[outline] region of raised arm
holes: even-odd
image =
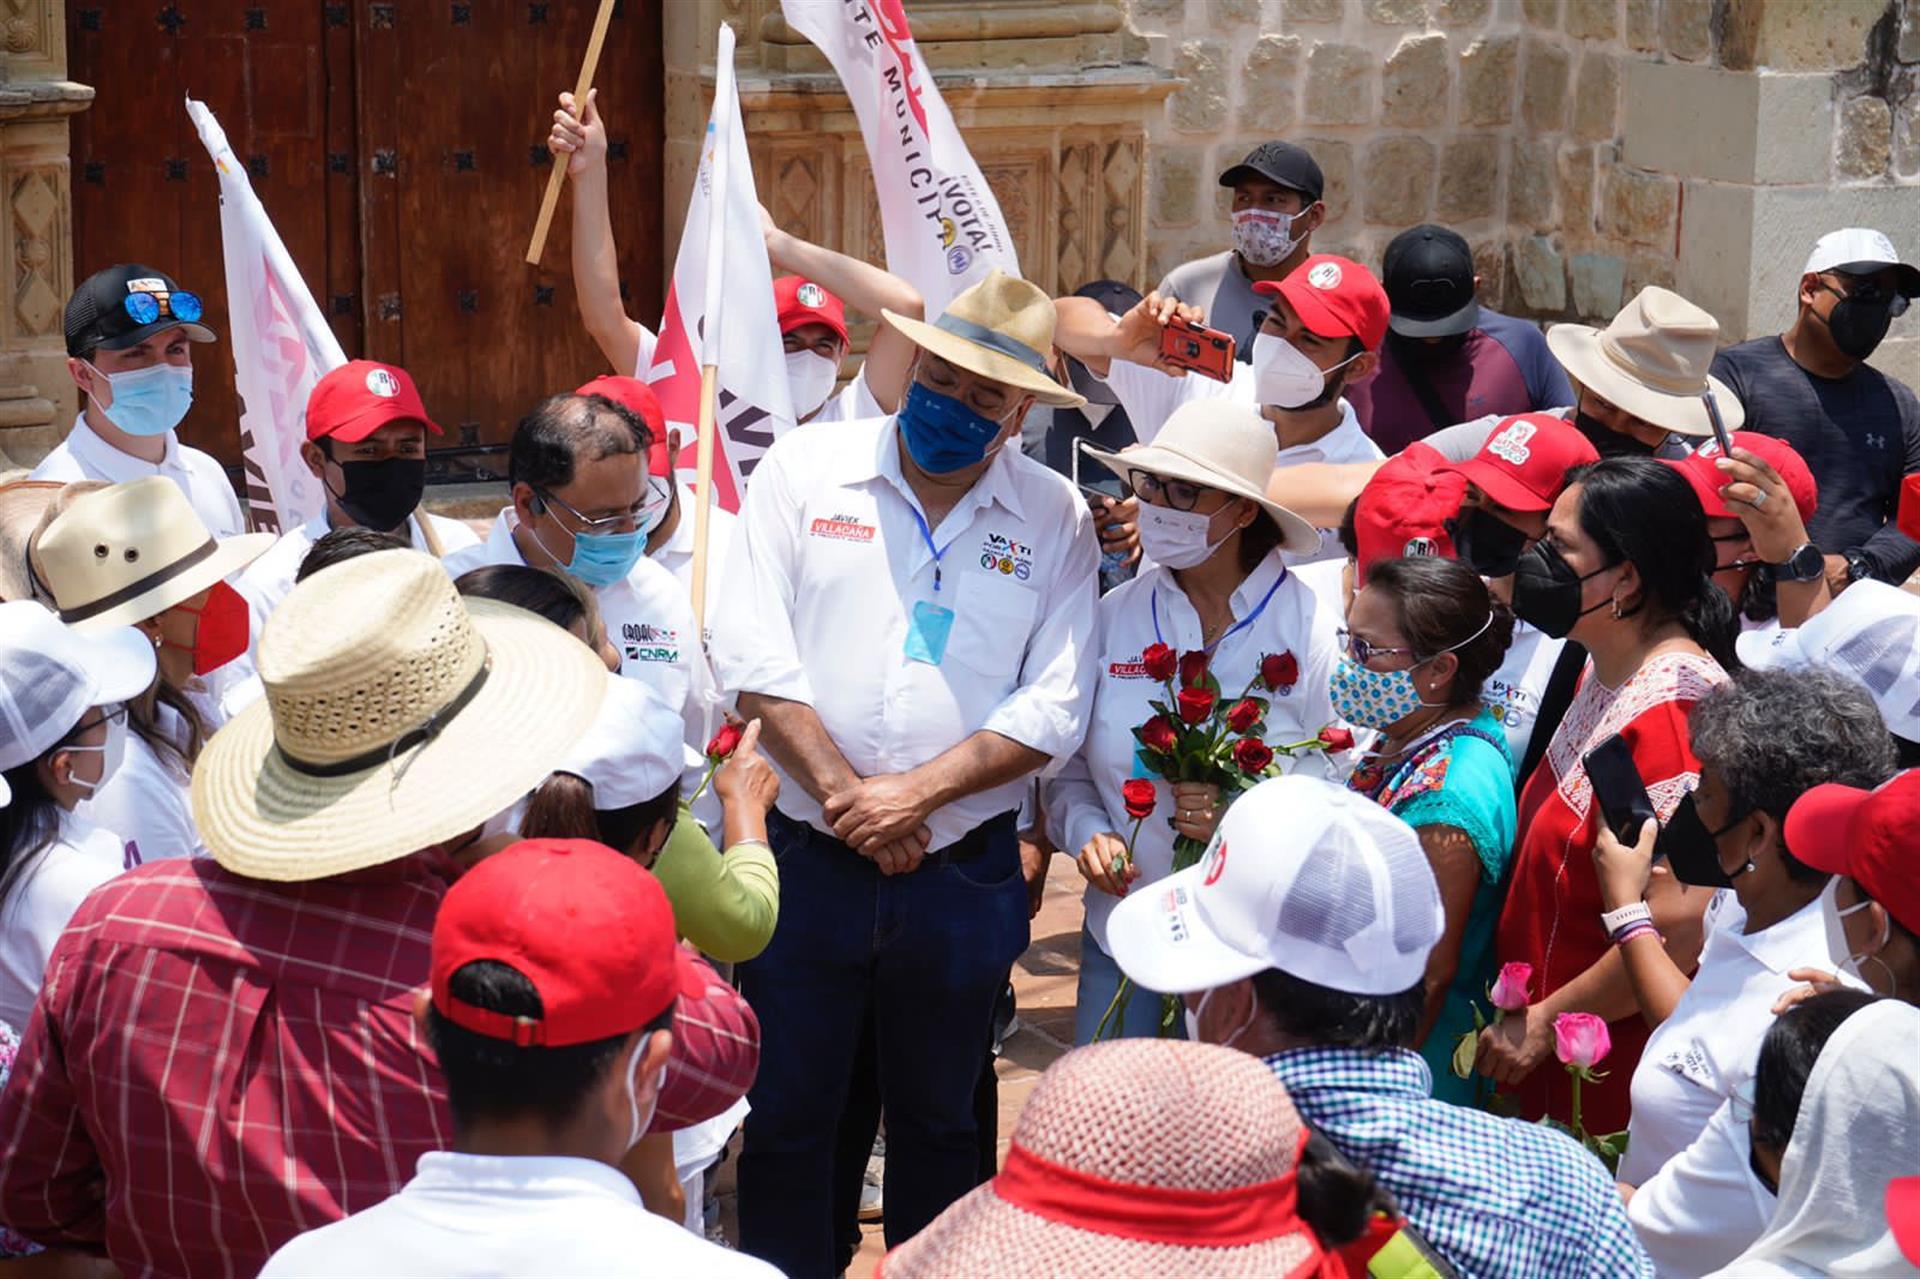
[[[574,95],[562,92],[547,146],[557,159],[567,162],[572,196],[572,271],[581,321],[618,375],[637,376],[643,352],[650,357],[654,334],[629,316],[620,295],[618,256],[611,225],[607,164],[607,135],[596,104],[596,89],[589,91],[582,114],[576,115]]]
[[[924,302],[918,291],[903,279],[869,263],[810,242],[777,228],[763,207],[762,221],[768,255],[777,272],[801,275],[821,285],[851,307],[878,322],[863,368],[868,390],[882,409],[892,414],[898,407],[916,348],[902,334],[880,319],[882,308],[915,319],[923,318]]]
[[[1196,323],[1203,319],[1203,312],[1172,297],[1153,292],[1117,320],[1095,299],[1071,296],[1055,299],[1056,319],[1054,345],[1084,363],[1096,375],[1106,377],[1112,360],[1119,359],[1154,368],[1171,376],[1185,376],[1185,370],[1162,360],[1160,353],[1161,330],[1176,316]]]

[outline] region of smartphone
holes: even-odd
[[[1621,736],[1615,734],[1586,754],[1583,761],[1603,818],[1617,839],[1630,846],[1636,843],[1644,822],[1656,820],[1653,807],[1629,748]]]
[[[1722,455],[1730,457],[1734,447],[1733,443],[1718,408],[1716,398],[1712,390],[1708,388],[1703,397],[1713,435],[1718,443]]]
[[[1082,457],[1090,443],[1085,436],[1075,440],[1071,458],[1071,478],[1076,487],[1086,496],[1105,498],[1115,502],[1123,501],[1129,494],[1124,481],[1110,469],[1105,462],[1090,455]]]
[[[1224,382],[1230,380],[1236,347],[1235,337],[1225,332],[1174,318],[1163,328],[1161,338],[1161,355],[1169,362],[1193,372]]]

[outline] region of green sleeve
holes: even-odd
[[[675,826],[652,868],[671,901],[680,935],[704,953],[721,962],[741,962],[757,956],[771,939],[778,917],[779,879],[777,864],[769,848],[754,844],[739,845],[721,855],[683,802]]]

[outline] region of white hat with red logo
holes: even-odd
[[[1264,781],[1232,802],[1199,864],[1132,893],[1114,909],[1107,926],[1107,949],[1124,973],[1142,988],[1176,994],[1213,989],[1273,969],[1333,990],[1365,995],[1399,994],[1423,980],[1430,951],[1444,932],[1444,911],[1434,877],[1415,831],[1380,805],[1338,784],[1317,778],[1291,776]]]

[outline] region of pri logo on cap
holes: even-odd
[[[1438,545],[1434,539],[1423,537],[1410,538],[1404,545],[1403,550],[1404,557],[1414,557],[1435,558],[1439,557]]]
[[[809,281],[801,284],[796,292],[796,299],[803,306],[816,309],[820,308],[825,302],[825,291],[815,283]]]
[[[1486,451],[1517,467],[1525,465],[1531,456],[1528,443],[1538,429],[1533,423],[1515,422],[1488,443]]]
[[[1719,455],[1721,450],[1717,439],[1708,439],[1695,449],[1695,455],[1702,457],[1715,457]]]
[[[1308,273],[1307,282],[1312,287],[1323,290],[1330,290],[1338,287],[1342,279],[1341,267],[1335,262],[1324,262],[1317,265]]]
[[[366,376],[365,383],[370,393],[389,398],[397,396],[400,392],[399,382],[388,369],[381,368],[370,371]]]

